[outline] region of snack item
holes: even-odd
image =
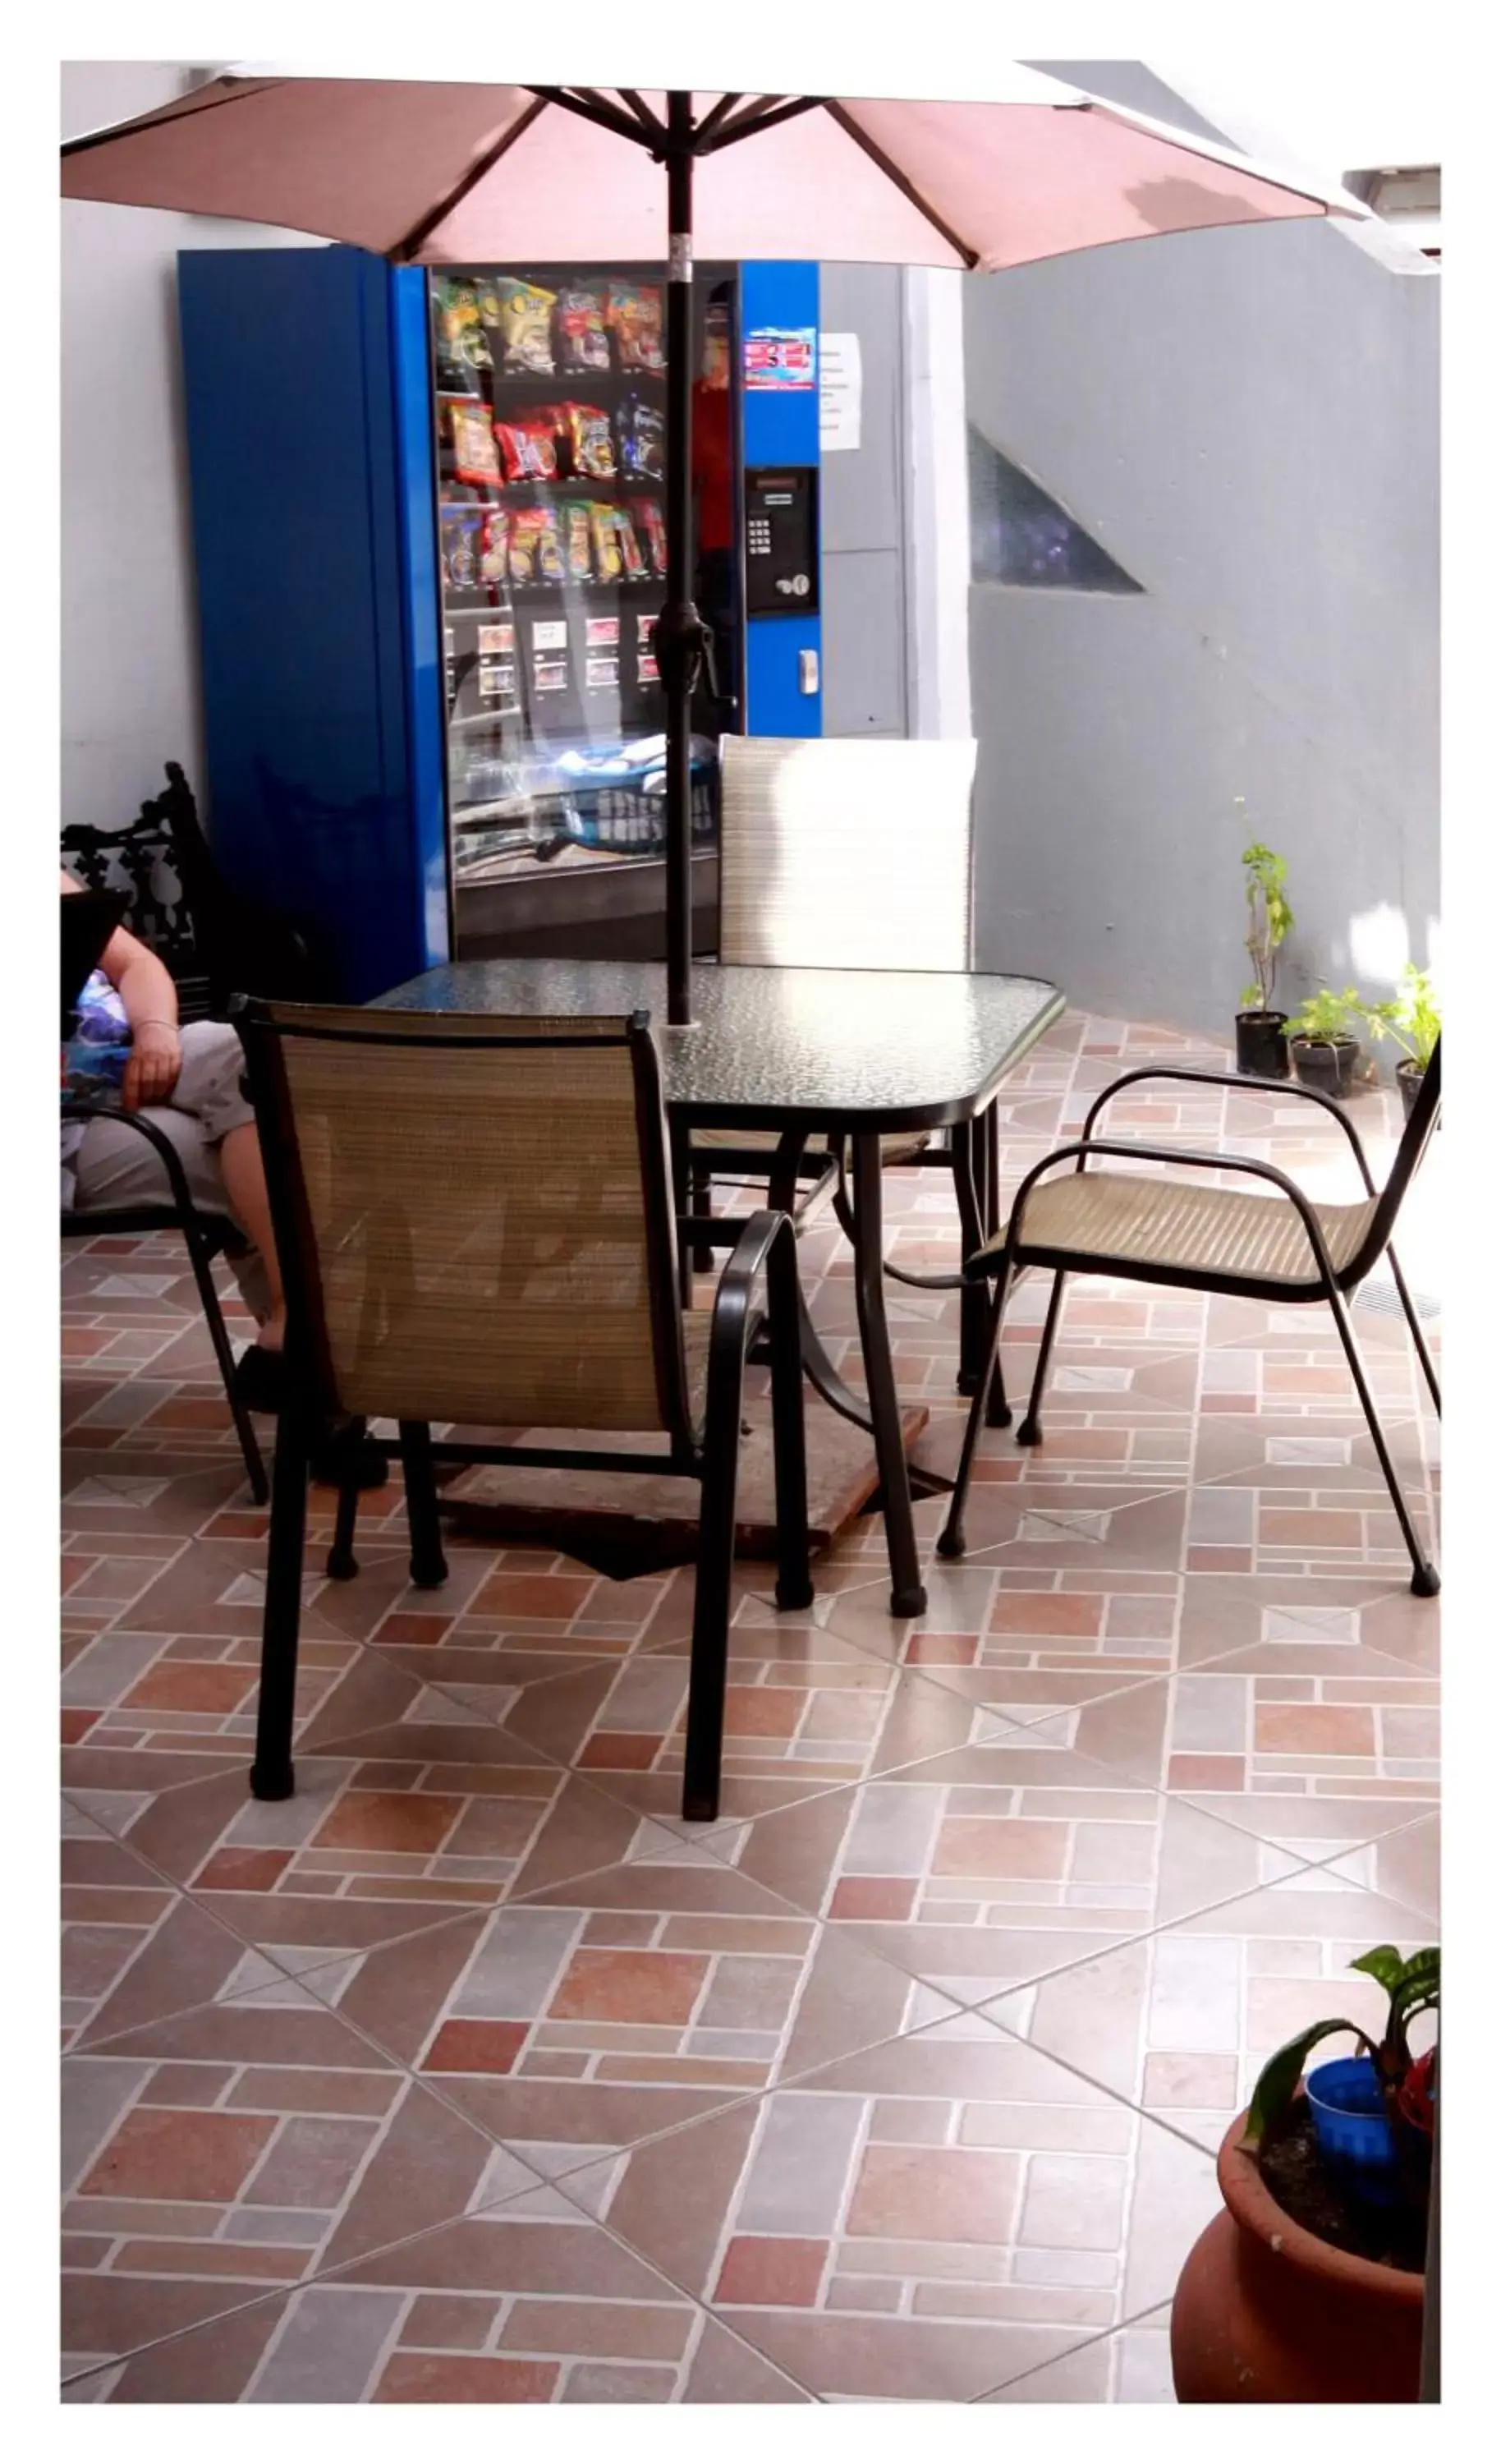
[[[552,317],[557,295],[515,277],[503,277],[482,286],[478,295],[478,314],[489,341],[495,367],[503,372],[553,374],[555,365],[551,342]]]
[[[667,546],[664,521],[661,504],[654,496],[642,497],[635,509],[645,542],[650,567],[656,577],[664,578],[667,571]]]
[[[603,293],[597,287],[580,286],[558,293],[555,319],[558,364],[565,370],[609,370],[610,357]]]
[[[557,583],[564,578],[556,517],[551,507],[529,507],[517,511],[510,519],[508,561],[511,582],[523,584],[535,582]]]
[[[621,468],[630,475],[661,481],[664,472],[664,422],[661,410],[633,392],[620,406],[617,422]]]
[[[476,371],[491,367],[490,355],[482,326],[476,291],[472,283],[452,277],[436,276],[432,287],[436,320],[437,356],[442,375],[459,384],[463,390],[479,392]]]
[[[566,442],[573,476],[608,479],[615,477],[617,469],[609,420],[604,411],[593,406],[571,402],[562,407],[559,423]]]
[[[474,587],[477,582],[481,515],[476,507],[445,505],[440,508],[440,543],[445,579],[448,588],[466,591]]]
[[[623,507],[613,509],[619,537],[626,580],[640,580],[647,577],[647,567],[630,512]]]
[[[569,581],[585,583],[592,580],[594,568],[588,506],[586,502],[571,501],[558,509],[563,534],[563,557],[565,571]]]
[[[479,554],[479,578],[484,584],[495,586],[503,585],[507,578],[508,528],[510,518],[505,511],[491,508],[483,514]]]
[[[556,435],[552,413],[539,413],[520,422],[496,422],[494,431],[506,480],[511,483],[523,480],[549,480],[557,474]]]
[[[591,504],[588,509],[597,573],[600,583],[619,582],[624,575],[624,560],[617,527],[618,509],[604,504]]]
[[[663,367],[662,326],[662,296],[659,287],[613,281],[608,286],[606,318],[614,335],[619,363],[622,369],[641,368],[660,370]]]
[[[495,438],[491,431],[489,408],[481,398],[470,401],[451,402],[448,407],[456,476],[465,483],[477,486],[499,486],[501,474]]]

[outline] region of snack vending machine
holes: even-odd
[[[663,926],[663,716],[651,633],[663,594],[664,307],[662,269],[600,265],[397,269],[358,250],[331,247],[183,253],[179,275],[212,847],[230,881],[310,923],[330,955],[330,991],[361,1001],[450,956],[656,954]],[[818,733],[816,266],[700,268],[694,300],[697,598],[713,633],[713,668],[694,704],[694,942],[704,952],[717,941],[717,738],[722,732]]]

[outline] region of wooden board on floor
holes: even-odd
[[[482,1464],[462,1469],[443,1489],[443,1512],[458,1533],[535,1546],[553,1546],[607,1574],[636,1573],[693,1561],[697,1545],[699,1490],[695,1482],[650,1472],[636,1475]],[[878,1479],[873,1441],[809,1392],[806,1397],[810,1530],[815,1552],[824,1551],[876,1496]],[[775,1562],[774,1471],[769,1405],[752,1401],[746,1411],[751,1433],[743,1440],[737,1507],[737,1556]],[[597,1435],[533,1431],[511,1433],[513,1442],[598,1444]],[[908,1453],[929,1419],[926,1406],[910,1406],[903,1416]],[[663,1441],[646,1437],[620,1441],[623,1449],[652,1453]]]

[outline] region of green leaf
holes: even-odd
[[[1368,2051],[1371,2043],[1357,2024],[1338,2017],[1316,2023],[1273,2055],[1264,2067],[1253,2093],[1243,2145],[1251,2149],[1259,2146],[1272,2123],[1280,2118],[1290,2104],[1301,2079],[1307,2055],[1321,2039],[1338,2033],[1352,2033]]]
[[[1425,1989],[1438,1987],[1441,1973],[1441,1951],[1436,1946],[1415,1952],[1403,1967],[1403,1985],[1419,1985]]]
[[[1376,1947],[1349,1963],[1352,1969],[1371,1975],[1388,1993],[1394,1992],[1405,1976],[1407,1965],[1395,1946],[1386,1945]]]

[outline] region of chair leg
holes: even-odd
[[[235,1385],[235,1363],[213,1277],[209,1253],[197,1226],[185,1216],[182,1227],[204,1315],[225,1388],[253,1500],[258,1507],[266,1505],[270,1492],[263,1459],[249,1412],[238,1397]]]
[[[690,1213],[694,1216],[708,1217],[712,1211],[711,1194],[712,1180],[710,1169],[706,1164],[693,1167],[689,1175]],[[713,1249],[706,1244],[695,1247],[691,1254],[692,1271],[697,1274],[708,1274],[714,1271],[716,1257]]]
[[[1061,1309],[1065,1278],[1061,1268],[1054,1278],[1027,1414],[1017,1432],[1017,1444],[1033,1446],[1041,1443],[1040,1404]]]
[[[426,1422],[401,1421],[399,1430],[411,1548],[409,1571],[412,1584],[419,1589],[437,1589],[446,1581],[448,1570],[444,1551],[438,1506],[436,1479],[429,1426]]]
[[[1413,1566],[1410,1589],[1416,1596],[1430,1597],[1440,1591],[1440,1577],[1434,1565],[1425,1557],[1381,1429],[1346,1304],[1338,1290],[1331,1286],[1327,1291],[1330,1305],[1373,1441]]]
[[[786,1234],[776,1243],[768,1262],[778,1567],[775,1596],[778,1609],[794,1612],[811,1606],[814,1595],[810,1566],[805,1424],[798,1313],[798,1283],[794,1242]]]
[[[355,1465],[352,1460],[339,1480],[334,1537],[326,1560],[326,1572],[331,1579],[352,1580],[359,1573],[359,1562],[353,1551],[359,1506],[359,1487]],[[354,1425],[349,1437],[349,1451],[352,1459],[362,1441],[365,1425],[362,1420]]]
[[[714,1331],[711,1338],[701,1486],[700,1531],[692,1633],[682,1808],[685,1821],[712,1821],[718,1816],[740,1445],[745,1337],[743,1325]]]
[[[250,1794],[262,1801],[279,1801],[294,1794],[293,1749],[308,1483],[308,1437],[300,1413],[292,1408],[279,1417],[274,1456],[254,1759],[250,1774]]]
[[[937,1554],[949,1560],[965,1555],[966,1542],[963,1518],[980,1430],[986,1419],[989,1379],[985,1379],[972,1401],[947,1515],[937,1544]],[[1002,1263],[987,1330],[987,1362],[998,1356],[1001,1327],[1011,1276],[1010,1259]]]
[[[1431,1396],[1435,1414],[1441,1414],[1440,1389],[1430,1352],[1424,1334],[1394,1248],[1389,1245],[1386,1252],[1394,1282],[1417,1355]]]

